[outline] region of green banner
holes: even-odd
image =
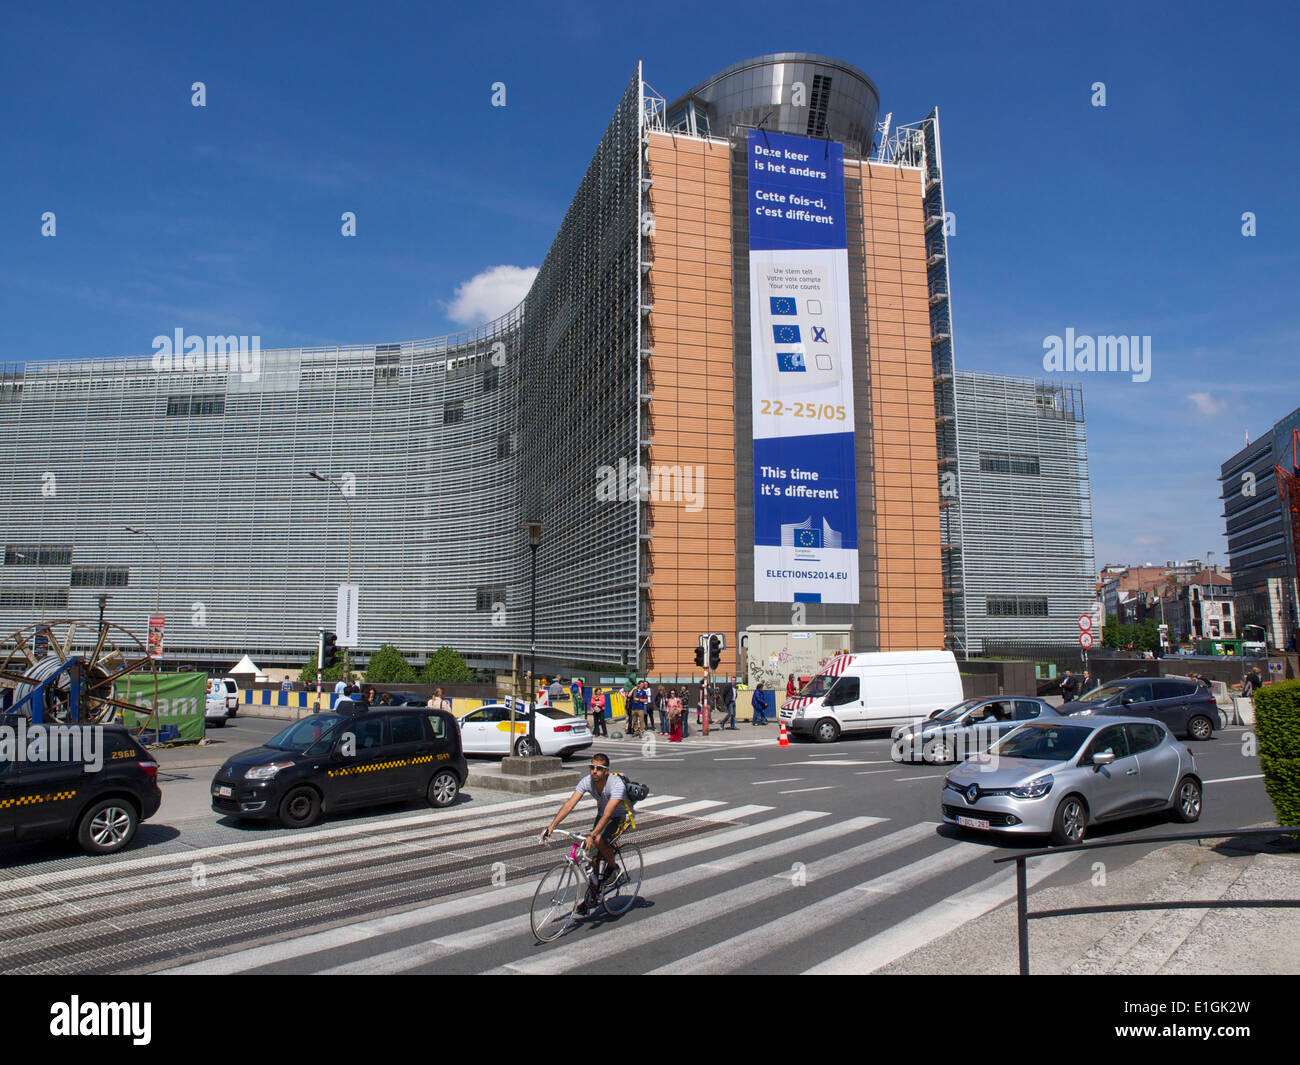
[[[158,674],[156,714],[147,728],[161,730],[174,727],[178,730],[175,740],[182,742],[196,742],[203,739],[205,732],[205,707],[208,675],[201,673]],[[116,685],[124,700],[143,707],[152,707],[155,693],[153,676],[127,676]],[[134,711],[123,711],[123,722],[130,730],[146,722]]]

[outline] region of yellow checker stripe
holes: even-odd
[[[339,777],[392,769],[427,763],[434,760],[435,755],[423,755],[409,759],[389,761],[358,766],[353,766],[327,771],[329,777]]]
[[[0,800],[0,809],[12,807],[62,801],[73,798],[78,793],[74,790],[42,795],[29,795],[8,799]]]

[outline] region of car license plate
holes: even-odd
[[[215,794],[220,797],[232,797],[232,789],[227,786],[217,786],[215,790]]]
[[[958,816],[956,820],[960,826],[985,830],[990,830],[990,821],[981,819],[962,816]]]

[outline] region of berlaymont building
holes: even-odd
[[[166,616],[165,658],[219,667],[246,653],[261,665],[300,662],[314,652],[317,627],[333,628],[338,584],[358,584],[360,654],[391,642],[417,663],[445,643],[481,666],[503,668],[529,647],[534,556],[538,671],[588,665],[662,678],[690,678],[699,633],[725,633],[724,671],[772,677],[807,671],[835,650],[970,649],[971,615],[986,616],[988,605],[967,595],[966,553],[1014,553],[1013,520],[964,528],[962,470],[1026,476],[1036,441],[998,443],[1014,460],[962,461],[938,111],[903,126],[880,118],[877,86],[855,66],[822,56],[778,53],[727,67],[670,102],[634,72],[525,301],[500,319],[455,336],[273,351],[227,338],[162,338],[141,357],[39,361],[4,368],[0,381],[0,480],[4,494],[0,629],[16,629],[44,617],[95,617],[102,594],[108,619],[140,631],[155,609]],[[1074,619],[1093,589],[1081,581],[1034,586],[1034,613]],[[581,396],[583,416],[566,418],[553,397]],[[535,557],[523,524],[541,525]],[[1013,596],[1024,574],[1007,576]]]

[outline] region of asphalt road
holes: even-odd
[[[599,915],[580,922],[555,944],[537,945],[526,917],[535,884],[562,846],[540,847],[535,838],[564,796],[516,797],[478,791],[442,812],[415,805],[332,818],[304,833],[221,821],[206,806],[214,764],[278,731],[283,723],[240,717],[210,748],[213,766],[166,770],[163,808],[125,853],[92,860],[59,843],[8,847],[0,867],[1,972],[518,972],[579,970],[618,955],[620,971],[802,972],[820,965],[834,971],[851,948],[854,967],[880,967],[952,930],[947,914],[978,912],[1015,897],[1009,870],[992,859],[1042,841],[1009,844],[956,833],[938,819],[941,767],[894,765],[887,737],[777,747],[774,726],[647,749],[635,740],[597,741],[618,768],[653,788],[631,838],[644,850],[646,877],[639,903],[618,919]],[[1228,829],[1271,822],[1273,815],[1243,729],[1231,728],[1193,747],[1206,787],[1201,830]],[[1132,838],[1135,845],[1103,852],[1113,875],[1148,850],[1141,838],[1182,830],[1164,817],[1148,817],[1092,831],[1090,838]],[[1080,883],[1091,875],[1090,862],[1071,854],[1039,859],[1031,879],[1047,884]],[[567,827],[585,828],[592,814],[580,808]]]

